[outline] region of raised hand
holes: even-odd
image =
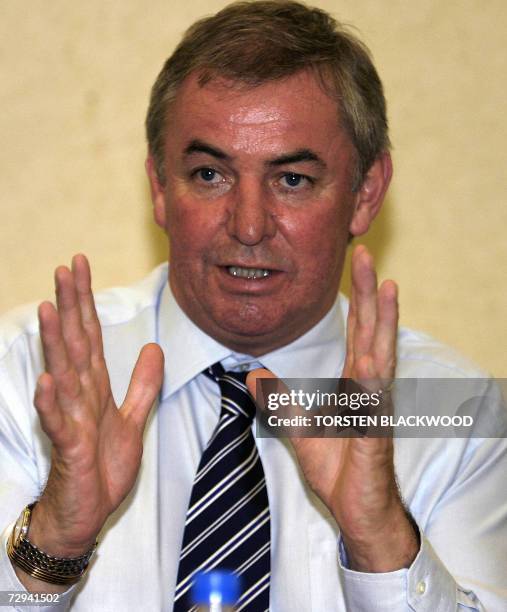
[[[29,535],[30,540],[46,553],[61,557],[79,557],[91,548],[108,516],[115,510],[133,487],[140,465],[142,453],[142,436],[149,412],[161,386],[163,373],[163,353],[156,343],[144,346],[136,363],[124,403],[119,409],[114,402],[103,352],[101,330],[94,303],[88,262],[82,254],[73,257],[72,268],[60,267],[55,272],[57,308],[47,302],[40,305],[39,312],[40,330],[47,371],[39,377],[34,401],[42,427],[52,442],[52,462],[47,484],[34,510]]]
[[[416,556],[418,548],[417,535],[400,498],[396,483],[393,459],[393,446],[391,437],[367,438],[303,438],[291,437],[291,441],[303,473],[309,485],[329,509],[339,525],[352,568],[362,571],[385,572],[407,567]],[[385,281],[377,290],[377,281],[372,258],[364,246],[357,246],[352,256],[352,291],[347,326],[347,349],[343,377],[383,385],[395,375],[397,323],[398,319],[397,288],[393,281]],[[256,370],[248,376],[249,391],[255,396],[256,377],[275,377],[267,370]]]

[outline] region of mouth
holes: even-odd
[[[247,262],[240,262],[236,260],[222,263],[217,265],[215,269],[219,274],[215,277],[219,285],[221,291],[228,295],[236,295],[254,297],[271,296],[278,291],[282,290],[287,282],[287,274],[285,270],[278,267],[264,267],[268,261],[256,261],[251,263],[254,265],[243,265]]]
[[[248,267],[234,266],[227,266],[226,269],[230,276],[250,280],[254,280],[265,279],[269,277],[273,271],[268,269]]]

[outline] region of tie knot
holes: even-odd
[[[256,410],[255,404],[246,386],[246,379],[248,372],[243,372],[225,371],[221,364],[218,362],[204,370],[204,374],[216,381],[220,387],[222,399],[222,414],[226,411],[233,412],[239,417],[246,418],[251,421],[254,419]]]

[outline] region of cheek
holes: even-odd
[[[349,215],[343,214],[332,205],[319,203],[319,211],[314,211],[310,214],[301,215],[299,219],[293,221],[288,231],[296,238],[293,242],[295,248],[295,252],[300,261],[300,266],[314,274],[318,278],[324,277],[342,261],[347,246],[348,234]]]
[[[209,204],[203,203],[196,204],[189,198],[173,198],[167,204],[167,231],[171,248],[174,253],[184,253],[188,258],[205,250],[217,230],[216,224],[218,216]]]

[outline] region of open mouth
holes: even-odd
[[[255,280],[267,278],[271,275],[272,271],[267,269],[258,268],[254,268],[234,266],[228,266],[226,269],[231,276],[251,280]]]

